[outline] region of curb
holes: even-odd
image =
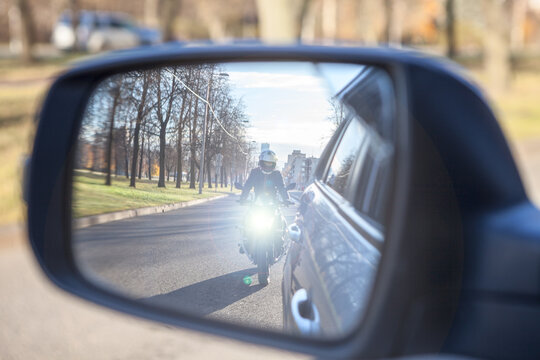
[[[141,216],[166,212],[182,208],[200,204],[226,197],[230,195],[221,195],[215,197],[199,199],[171,204],[167,204],[153,207],[147,207],[108,213],[89,216],[76,219],[73,222],[73,229],[81,229],[95,225]]]

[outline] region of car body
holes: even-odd
[[[76,47],[90,52],[96,52],[105,50],[131,48],[141,45],[149,45],[161,42],[161,35],[159,31],[154,29],[140,27],[133,22],[127,15],[119,13],[84,11],[79,12],[79,19],[75,37],[72,24],[72,17],[70,13],[66,11],[60,17],[53,30],[52,37],[52,42],[58,49],[66,51],[72,50]],[[77,38],[77,44],[75,44],[75,38]]]
[[[300,199],[298,215],[294,227],[298,233],[291,245],[285,265],[282,291],[284,326],[289,332],[296,333],[306,331],[297,325],[304,320],[299,319],[293,303],[296,292],[305,288],[314,311],[319,313],[320,324],[313,324],[321,336],[337,336],[346,332],[356,324],[365,306],[373,285],[381,254],[388,203],[393,147],[393,84],[385,72],[377,68],[366,68],[335,96],[348,110],[343,121],[324,151],[315,173],[315,181],[304,192]],[[376,104],[382,107],[377,110]]]

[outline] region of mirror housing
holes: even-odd
[[[28,229],[31,245],[41,267],[52,281],[65,290],[96,303],[148,319],[265,345],[327,357],[380,357],[457,350],[461,344],[458,332],[450,333],[462,291],[464,238],[477,244],[485,234],[474,233],[475,223],[461,223],[462,215],[475,210],[480,216],[489,204],[501,207],[526,201],[525,193],[508,147],[491,111],[480,93],[471,84],[442,64],[407,51],[384,49],[332,48],[303,46],[291,47],[201,47],[185,48],[162,46],[151,51],[137,50],[114,54],[79,65],[57,79],[52,86],[43,105],[32,155],[28,201]],[[346,338],[329,341],[304,339],[262,331],[171,312],[133,301],[96,287],[82,276],[73,259],[70,240],[72,228],[71,208],[72,168],[75,146],[83,111],[92,91],[101,80],[116,73],[161,65],[205,62],[295,60],[319,62],[327,61],[376,65],[388,71],[396,88],[399,125],[396,147],[396,181],[392,186],[392,208],[389,215],[388,236],[383,246],[385,251],[362,325]],[[469,278],[464,291],[474,291],[480,285]],[[460,133],[460,126],[469,129],[467,134]]]

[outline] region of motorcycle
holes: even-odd
[[[292,204],[290,201],[280,201],[274,196],[266,195],[268,196],[259,196],[253,200],[247,200],[240,203],[249,207],[242,226],[242,241],[239,245],[241,253],[245,253],[248,257],[257,267],[259,284],[266,286],[269,281],[269,270],[270,266],[278,262],[286,252],[287,228],[287,224],[285,219],[281,212],[280,208]],[[234,184],[238,190],[242,188],[240,184]],[[294,185],[287,187],[287,191],[295,186]]]

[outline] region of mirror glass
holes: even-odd
[[[384,69],[352,63],[270,62],[238,62],[180,65],[120,73],[103,80],[95,89],[88,102],[81,125],[73,168],[73,256],[83,275],[94,284],[127,298],[177,312],[300,336],[335,338],[345,335],[361,322],[373,287],[387,227],[395,145],[395,97],[392,79]]]

